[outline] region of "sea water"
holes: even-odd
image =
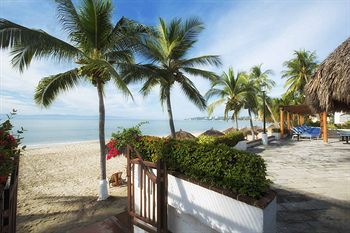
[[[83,141],[98,140],[98,117],[72,116],[16,116],[12,121],[16,130],[22,127],[26,130],[22,135],[23,137],[22,143],[29,146],[48,144],[78,142]],[[122,128],[126,128],[134,126],[141,122],[147,121],[147,123],[142,125],[140,129],[144,135],[165,136],[169,135],[170,132],[168,120],[127,119],[120,119],[111,117],[107,117],[105,123],[105,129],[106,141],[110,138],[112,132],[116,132]],[[198,134],[212,128],[218,130],[224,130],[230,127],[235,127],[236,123],[232,121],[214,120],[174,120],[176,131],[181,129],[189,132]],[[248,121],[239,121],[239,127],[245,127],[250,125]],[[254,125],[262,126],[261,122],[254,121]],[[3,116],[0,120],[4,120]]]

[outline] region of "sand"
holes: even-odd
[[[112,215],[117,214],[127,209],[127,197],[126,186],[109,188],[110,197],[105,201],[97,202],[99,175],[99,146],[98,142],[82,142],[82,143],[50,145],[27,149],[21,158],[20,162],[18,198],[17,229],[18,233],[24,233],[33,232],[37,233],[44,232],[68,232],[94,222],[102,220]],[[123,171],[123,178],[125,178],[126,172],[126,159],[122,156],[107,161],[107,178],[117,171]]]

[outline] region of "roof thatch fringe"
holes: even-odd
[[[222,136],[225,134],[217,130],[215,130],[212,128],[208,130],[201,134],[200,136],[205,136],[203,135],[208,136],[213,136],[215,137]]]
[[[181,128],[180,131],[175,132],[176,139],[181,139],[179,140],[188,139],[195,139],[196,137],[192,134],[188,132],[184,131]],[[166,138],[171,138],[171,135],[170,135]]]
[[[306,102],[314,111],[319,112],[325,111],[329,112],[342,111],[350,112],[350,37],[338,47],[321,63],[305,88]]]

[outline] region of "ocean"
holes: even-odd
[[[21,135],[25,138],[22,141],[24,145],[30,146],[34,146],[59,143],[65,143],[98,140],[98,117],[68,116],[16,116],[12,121],[16,130],[22,126],[26,131]],[[171,134],[167,120],[155,120],[133,119],[120,119],[107,117],[106,120],[105,130],[106,140],[108,140],[113,132],[120,130],[120,128],[126,128],[134,126],[140,122],[147,121],[148,123],[141,126],[141,130],[144,135],[165,136]],[[174,120],[176,131],[181,129],[193,133],[200,133],[212,128],[219,130],[223,130],[235,126],[235,122],[231,121],[215,120]],[[249,126],[249,121],[239,121],[239,128]],[[254,125],[262,126],[262,123],[255,121]],[[2,116],[1,120],[5,119]]]

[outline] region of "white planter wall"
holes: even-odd
[[[276,198],[264,209],[258,208],[211,190],[176,177],[172,175],[168,175],[168,227],[171,232],[176,233],[190,232],[193,233],[212,233],[216,232],[229,233],[260,233],[264,232],[271,233],[276,232]],[[136,184],[135,191],[136,199],[134,204],[138,205],[138,198],[139,190]],[[135,232],[143,232],[139,227]],[[135,175],[136,179],[139,176]]]

